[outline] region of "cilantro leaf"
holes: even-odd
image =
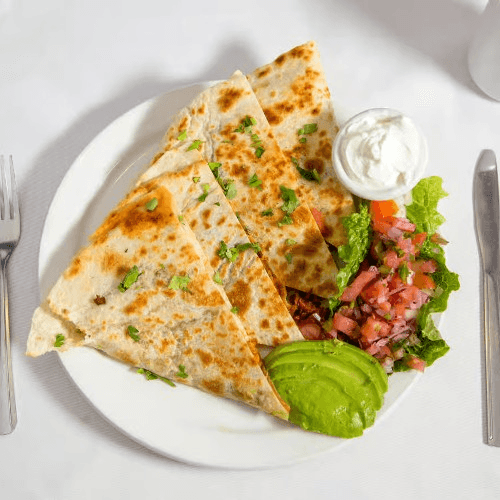
[[[137,373],[142,374],[144,374],[147,380],[154,380],[158,379],[161,380],[169,385],[173,387],[176,387],[175,383],[168,379],[164,377],[162,377],[148,370],[142,369],[144,368],[139,368],[138,370],[137,368]]]
[[[301,176],[301,177],[307,180],[316,182],[321,183],[321,178],[317,170],[316,169],[308,170],[301,167],[297,164],[294,165]]]
[[[220,247],[217,254],[221,259],[227,258],[230,262],[234,262],[238,259],[239,254],[248,249],[253,249],[257,253],[261,251],[260,245],[257,243],[247,243],[236,245],[235,247],[229,248],[225,242],[221,240]]]
[[[158,204],[158,199],[155,197],[154,197],[146,203],[146,209],[149,211],[153,211],[157,208]]]
[[[301,204],[297,197],[294,190],[288,188],[280,184],[281,196],[285,203],[282,205],[281,210],[288,214],[290,214]]]
[[[213,280],[216,283],[222,285],[223,283],[222,279],[221,278],[220,274],[218,271],[214,273]]]
[[[173,276],[168,286],[169,289],[186,291],[190,291],[187,287],[187,286],[190,281],[190,277],[186,275],[187,276]]]
[[[232,307],[230,311],[234,314],[238,314],[239,310],[239,308],[235,306],[233,307]]]
[[[188,377],[188,375],[185,370],[185,366],[181,364],[180,366],[179,364],[179,370],[176,374],[177,377],[182,378],[184,379]]]
[[[198,201],[201,202],[205,201],[209,193],[210,185],[205,183],[203,185],[202,183],[203,194],[198,197]]]
[[[312,124],[307,124],[302,127],[302,128],[298,130],[298,135],[306,135],[311,134],[317,131],[317,127],[318,128],[316,123],[310,123]]]
[[[122,281],[118,286],[119,291],[123,293],[124,292],[128,289],[129,289],[131,285],[135,283],[140,275],[138,268],[135,264],[127,273]]]
[[[133,326],[131,325],[130,324],[127,328],[129,336],[136,342],[138,342],[140,339],[139,335],[137,335],[139,332],[139,330]]]
[[[184,130],[178,135],[177,140],[182,141],[184,141],[187,137],[187,130]]]
[[[262,180],[258,179],[257,175],[255,172],[250,178],[248,182],[249,186],[252,187],[262,190]]]
[[[264,216],[271,216],[273,215],[273,211],[270,207],[269,209],[267,209],[261,212],[261,215]]]
[[[188,147],[187,151],[194,150],[194,149],[199,150],[199,149],[201,145],[204,141],[198,140],[194,140],[192,144]]]
[[[61,334],[57,334],[56,337],[54,344],[54,347],[61,347],[65,342],[65,336]]]

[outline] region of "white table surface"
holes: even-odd
[[[0,153],[14,155],[22,206],[22,238],[9,267],[13,361],[19,422],[13,434],[0,437],[0,499],[26,499],[238,498],[320,498],[491,499],[500,497],[500,449],[483,445],[481,378],[479,267],[472,212],[472,173],[480,149],[493,148],[500,155],[500,104],[486,97],[473,83],[467,71],[466,48],[487,0],[378,0],[238,1],[94,0],[0,0]],[[311,38],[318,42],[335,106],[340,116],[379,106],[397,108],[412,116],[426,132],[430,153],[428,173],[442,176],[450,196],[440,204],[447,221],[441,231],[450,241],[447,251],[449,267],[460,274],[461,290],[453,295],[440,329],[452,350],[426,372],[397,408],[362,437],[337,450],[302,464],[255,471],[222,470],[185,465],[156,454],[131,440],[101,417],[70,379],[54,353],[33,360],[24,356],[31,316],[39,301],[38,254],[44,218],[60,181],[80,152],[105,126],[138,103],[180,86],[206,80],[225,79],[236,69],[247,72]]]

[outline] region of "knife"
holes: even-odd
[[[484,342],[485,396],[486,420],[486,444],[500,447],[500,303],[500,260],[499,233],[500,217],[498,176],[496,158],[494,152],[490,150],[483,150],[478,159],[475,170],[473,192],[476,233],[481,264],[482,292],[483,303],[482,328]]]

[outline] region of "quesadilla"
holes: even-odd
[[[87,345],[101,350],[107,354],[130,365],[148,370],[162,377],[193,386],[210,393],[243,402],[277,416],[287,419],[288,407],[277,394],[262,368],[259,354],[247,339],[245,330],[221,286],[214,282],[211,267],[191,229],[179,220],[180,213],[168,188],[168,179],[160,176],[132,191],[105,220],[90,238],[90,243],[77,254],[49,293],[45,304],[36,311],[28,343],[28,355],[36,356],[53,349],[64,349],[66,342],[71,346]]]
[[[279,282],[289,287],[324,297],[329,297],[337,291],[336,281],[337,267],[304,198],[299,191],[296,173],[290,167],[273,135],[272,131],[246,77],[238,70],[229,80],[215,85],[203,92],[188,106],[179,112],[174,119],[162,142],[162,147],[152,163],[158,162],[165,151],[198,149],[211,167],[233,210],[237,214],[251,241],[259,245],[264,261]]]
[[[334,114],[330,93],[324,74],[316,44],[312,41],[295,48],[281,55],[273,62],[257,69],[247,77],[269,123],[278,143],[288,160],[290,167],[298,173],[299,193],[308,203],[326,241],[336,246],[347,243],[341,219],[354,211],[354,205],[352,196],[337,179],[332,166],[332,145],[339,129]]]
[[[166,181],[179,208],[183,222],[191,228],[204,253],[209,260],[216,281],[222,285],[233,307],[237,309],[239,317],[250,339],[259,344],[272,346],[291,341],[304,339],[257,253],[259,248],[251,242],[229,203],[206,161],[200,160],[189,163],[195,152],[200,159],[199,151],[183,152],[175,150],[167,152],[139,178],[137,193],[147,188],[141,184],[160,175]]]

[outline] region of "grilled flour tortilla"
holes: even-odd
[[[192,229],[214,272],[214,277],[223,287],[233,307],[237,307],[238,315],[249,337],[257,343],[272,346],[291,341],[304,339],[256,252],[257,248],[252,245],[206,161],[200,160],[201,156],[196,150],[180,153],[175,151],[167,151],[139,180],[137,194],[148,188],[141,183],[160,175],[168,185],[182,215],[182,221]],[[235,256],[221,254],[221,250],[223,243]],[[194,162],[189,164],[190,158]]]
[[[198,149],[209,163],[224,190],[233,210],[237,214],[251,241],[259,244],[266,264],[279,282],[287,286],[327,298],[336,292],[336,265],[308,207],[307,200],[301,195],[295,170],[291,168],[274,137],[263,112],[245,76],[238,70],[231,78],[204,91],[176,116],[171,127],[164,137],[161,151],[157,154],[153,163],[161,158],[164,151]]]
[[[214,282],[212,271],[191,229],[179,220],[179,213],[165,178],[159,177],[129,195],[106,219],[90,239],[90,244],[79,252],[49,293],[46,303],[35,313],[28,343],[28,354],[35,356],[54,348],[58,333],[65,332],[70,346],[87,345],[100,349],[109,355],[133,366],[145,368],[161,376],[202,389],[210,393],[243,402],[280,417],[287,418],[288,408],[279,397],[262,369],[257,351],[248,343],[245,331],[221,286]],[[156,199],[156,206],[149,203]]]
[[[307,201],[312,210],[318,210],[315,217],[320,219],[320,227],[325,240],[336,246],[346,243],[344,229],[340,219],[355,211],[352,196],[337,179],[332,166],[332,145],[338,130],[330,96],[316,44],[312,41],[295,48],[280,56],[272,63],[257,69],[247,77],[279,144],[290,163],[290,167],[297,170],[300,196]],[[318,128],[314,131],[314,127],[306,127],[313,124]],[[302,176],[298,171],[302,168]]]

